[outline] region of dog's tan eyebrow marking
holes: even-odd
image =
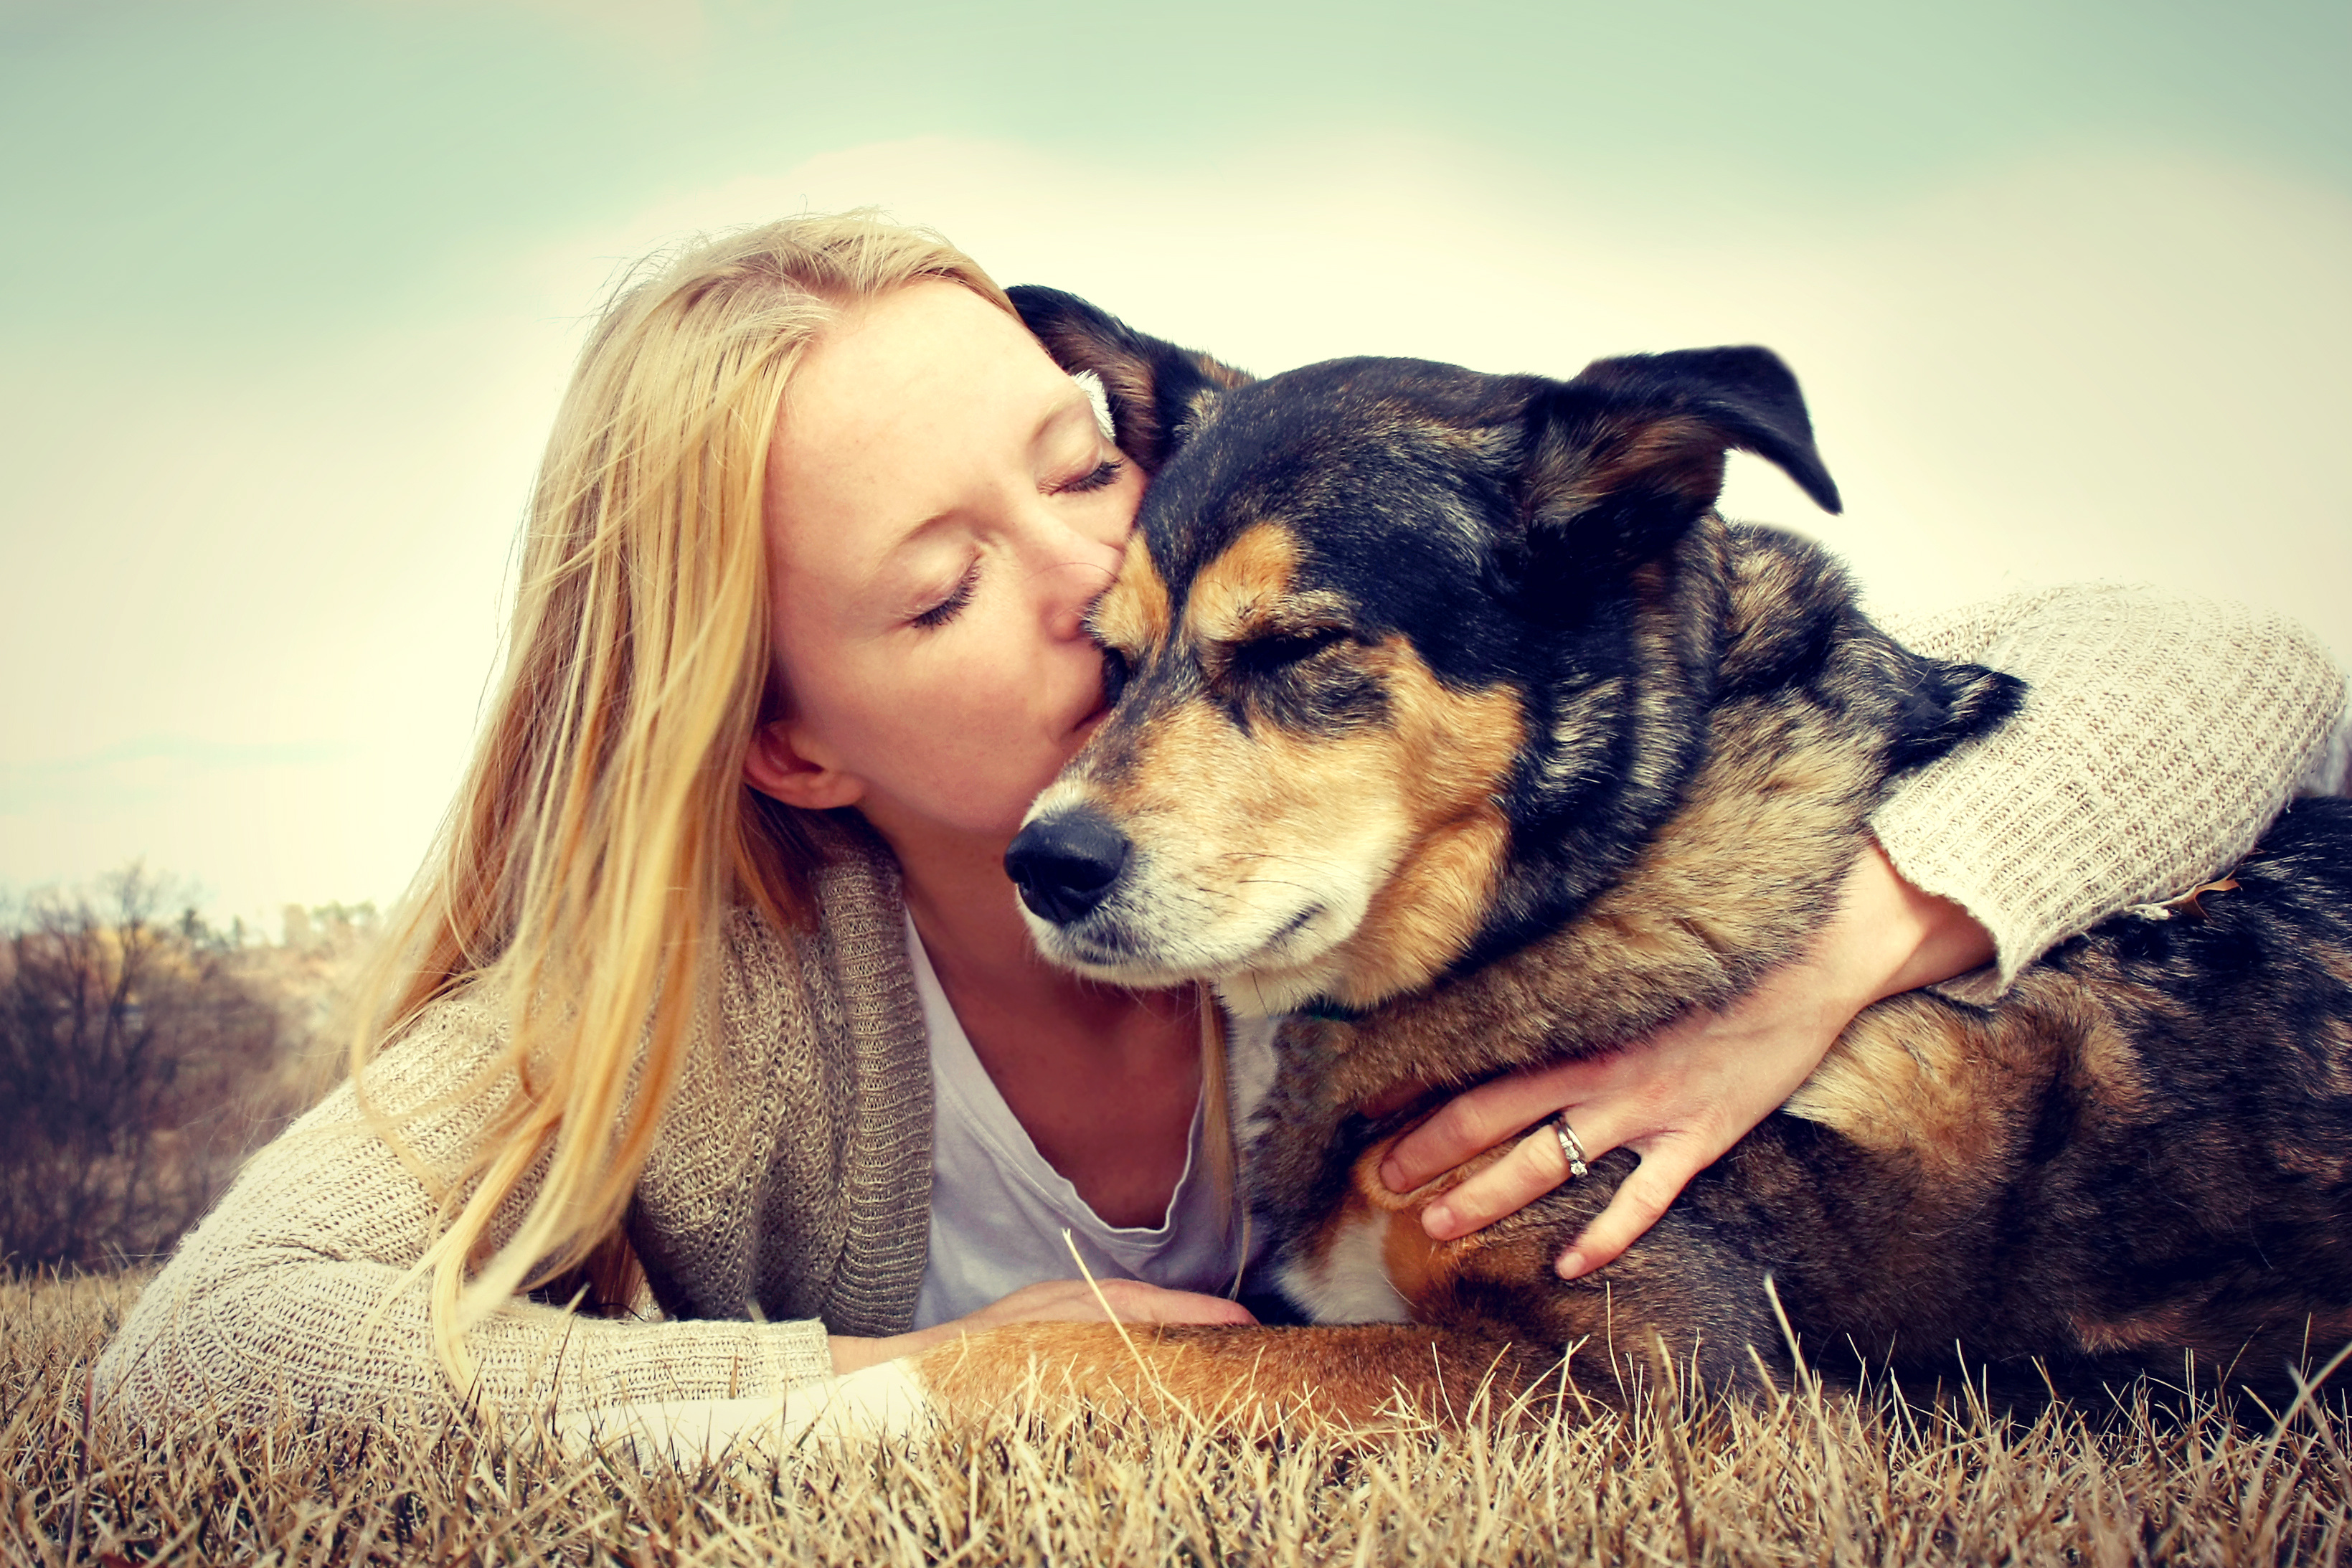
[[[1274,620],[1291,590],[1300,561],[1297,538],[1288,529],[1272,521],[1261,521],[1245,530],[1193,579],[1184,616],[1184,630],[1201,646],[1238,642]]]
[[[1131,534],[1117,581],[1097,604],[1090,616],[1094,635],[1108,645],[1131,653],[1157,647],[1168,635],[1172,612],[1166,586],[1150,557],[1141,532]]]

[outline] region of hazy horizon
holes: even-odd
[[[0,192],[16,242],[0,251],[0,606],[14,693],[0,742],[0,888],[89,880],[132,858],[205,886],[211,914],[275,926],[282,904],[390,902],[414,869],[456,786],[496,654],[521,500],[586,313],[625,260],[696,231],[798,211],[873,204],[945,230],[1005,282],[1050,282],[1259,372],[1348,353],[1402,353],[1564,375],[1602,353],[1737,341],[1770,343],[1801,376],[1847,512],[1827,519],[1760,464],[1739,463],[1724,510],[1805,528],[1849,556],[1876,603],[1925,609],[2028,584],[2090,577],[2146,581],[2280,607],[2352,656],[2352,521],[2337,474],[2352,327],[2352,116],[2336,77],[2352,52],[2352,7],[2002,4],[1913,16],[1866,4],[1417,6],[1203,4],[1164,15],[1095,5],[910,5],[887,13],[696,0],[0,0]]]

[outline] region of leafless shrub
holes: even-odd
[[[193,1421],[168,1434],[141,1434],[82,1414],[89,1367],[138,1289],[125,1279],[19,1279],[0,1287],[0,1560],[37,1563],[143,1562],[988,1564],[1190,1563],[2334,1563],[2343,1557],[2352,1498],[2341,1415],[2308,1403],[2276,1423],[2231,1424],[2208,1405],[2161,1416],[2136,1392],[2108,1409],[2004,1416],[1962,1396],[1934,1411],[1803,1385],[1783,1398],[1727,1402],[1671,1391],[1634,1414],[1444,1436],[1417,1431],[1349,1447],[1307,1434],[1265,1444],[1237,1443],[1171,1414],[1102,1413],[1076,1419],[1013,1413],[919,1445],[817,1449],[787,1459],[686,1473],[639,1466],[622,1451],[571,1459],[458,1429],[341,1429],[298,1410],[268,1427]]]
[[[86,1266],[158,1253],[207,1208],[247,1148],[257,1119],[278,1110],[286,1030],[279,1010],[240,973],[237,949],[189,910],[175,920],[162,918],[169,889],[136,865],[104,880],[98,897],[44,894],[11,912],[0,940],[0,1252],[23,1263]]]

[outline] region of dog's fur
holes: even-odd
[[[2352,816],[2343,802],[2305,802],[2283,817],[2228,885],[2160,921],[2123,915],[2053,951],[1986,1009],[1914,993],[1868,1009],[1796,1097],[1713,1167],[1613,1266],[1569,1284],[1549,1268],[1634,1162],[1624,1151],[1523,1211],[1456,1242],[1427,1241],[1417,1210],[1462,1172],[1401,1198],[1375,1173],[1413,1112],[1363,1114],[1402,1083],[1459,1086],[1618,1044],[1689,1007],[1721,1007],[1806,945],[1823,922],[1890,780],[2000,723],[2022,695],[2011,677],[1916,656],[1864,618],[1839,568],[1809,542],[1715,515],[1727,447],[1760,453],[1835,510],[1795,380],[1762,349],[1603,360],[1567,383],[1394,360],[1335,361],[1259,381],[1138,333],[1066,294],[1023,289],[1015,301],[1056,359],[1108,388],[1122,447],[1153,477],[1123,573],[1095,620],[1125,691],[1082,753],[1038,803],[1010,861],[1049,956],[1129,984],[1209,976],[1240,1011],[1291,1014],[1246,1167],[1257,1219],[1280,1237],[1286,1292],[1325,1328],[1148,1331],[1058,1325],[1000,1331],[921,1358],[912,1375],[935,1406],[1001,1398],[1039,1366],[1082,1392],[1364,1421],[1393,1398],[1443,1419],[1481,1384],[1617,1398],[1624,1353],[1691,1362],[1717,1387],[1787,1373],[1790,1331],[1814,1364],[2078,1392],[2140,1373],[2245,1384],[2273,1403],[2294,1392],[2289,1370],[2352,1339]]]

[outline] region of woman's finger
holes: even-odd
[[[1192,1292],[1165,1291],[1140,1301],[1118,1303],[1118,1318],[1126,1322],[1178,1324],[1248,1325],[1257,1321],[1249,1310],[1234,1300]]]
[[[1405,1193],[1495,1146],[1556,1110],[1584,1097],[1603,1068],[1600,1061],[1576,1061],[1504,1077],[1460,1093],[1392,1147],[1381,1166],[1381,1182],[1392,1192]]]
[[[1662,1142],[1643,1152],[1641,1162],[1622,1181],[1606,1208],[1590,1223],[1556,1261],[1555,1268],[1562,1279],[1573,1279],[1613,1262],[1632,1243],[1653,1226],[1685,1185],[1713,1158],[1694,1159],[1696,1151],[1685,1140]]]
[[[1549,1119],[1522,1137],[1510,1152],[1422,1209],[1423,1231],[1433,1239],[1444,1240],[1465,1235],[1522,1207],[1560,1185],[1572,1176],[1564,1145]],[[1587,1161],[1596,1159],[1613,1146],[1605,1141],[1602,1125],[1596,1118],[1591,1123],[1576,1125],[1576,1136]]]

